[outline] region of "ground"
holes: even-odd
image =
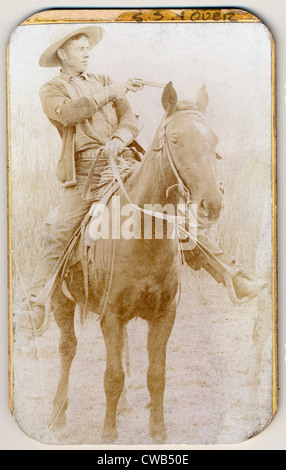
[[[264,311],[258,310],[256,299],[245,306],[235,306],[231,303],[223,286],[217,284],[205,273],[190,273],[183,276],[181,300],[178,307],[176,322],[168,344],[167,359],[165,403],[165,416],[168,435],[167,444],[224,444],[241,442],[262,431],[272,419],[272,370],[271,305],[267,291],[262,299]],[[59,431],[49,430],[47,424],[52,411],[52,404],[59,376],[58,331],[53,320],[44,337],[33,340],[33,351],[24,348],[22,339],[17,336],[14,347],[14,416],[20,428],[30,437],[46,444],[100,444],[105,410],[105,398],[103,384],[105,365],[105,347],[97,317],[91,315],[83,326],[76,317],[76,329],[78,340],[78,350],[71,369],[69,401],[66,426]],[[147,323],[137,318],[128,325],[130,361],[130,376],[126,375],[126,394],[128,405],[118,413],[118,444],[151,445],[152,441],[148,433],[149,421],[149,398],[146,381],[146,375],[148,364],[146,347]],[[253,331],[257,316],[260,322],[253,337]]]

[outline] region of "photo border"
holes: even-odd
[[[272,146],[271,166],[272,174],[271,188],[272,194],[272,290],[273,304],[272,308],[273,360],[272,409],[272,421],[276,414],[278,409],[279,388],[278,367],[278,281],[277,224],[277,101],[277,70],[275,41],[271,32],[262,20],[252,13],[245,9],[231,8],[207,8],[203,7],[193,8],[115,8],[89,8],[51,8],[40,11],[32,15],[18,25],[22,26],[47,24],[88,23],[110,23],[115,22],[138,23],[169,23],[262,23],[267,29],[271,38],[272,58],[271,72],[272,78],[272,86],[271,136]],[[6,52],[6,80],[7,106],[6,110],[7,122],[7,180],[8,202],[8,284],[9,306],[8,316],[9,368],[9,402],[10,410],[13,416],[13,386],[14,382],[13,367],[13,335],[12,312],[12,254],[11,231],[11,186],[10,169],[11,157],[10,140],[11,136],[10,123],[10,106],[9,59],[9,51],[10,37]]]

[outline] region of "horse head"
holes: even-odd
[[[223,206],[223,197],[220,189],[218,183],[216,171],[216,161],[217,157],[216,150],[218,139],[207,123],[204,114],[208,105],[208,95],[205,87],[202,87],[197,97],[195,104],[184,101],[178,101],[177,94],[171,82],[164,89],[162,97],[162,103],[166,113],[161,128],[166,144],[168,155],[177,177],[188,191],[190,195],[190,202],[197,205],[197,211],[198,221],[204,224],[209,224],[218,220]]]

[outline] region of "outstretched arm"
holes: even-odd
[[[46,83],[40,90],[40,94],[43,110],[49,119],[60,122],[63,126],[73,125],[83,121],[93,116],[102,106],[118,97],[125,96],[127,89],[124,85],[118,84],[111,84],[106,86],[94,94],[74,99],[69,98],[60,87],[50,83]]]

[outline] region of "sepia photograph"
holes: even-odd
[[[10,279],[10,407],[17,425],[29,437],[44,444],[63,445],[208,445],[241,443],[266,430],[277,410],[277,375],[275,123],[275,45],[270,31],[257,17],[239,10],[194,10],[62,11],[62,16],[46,10],[24,21],[11,35],[7,53]]]

